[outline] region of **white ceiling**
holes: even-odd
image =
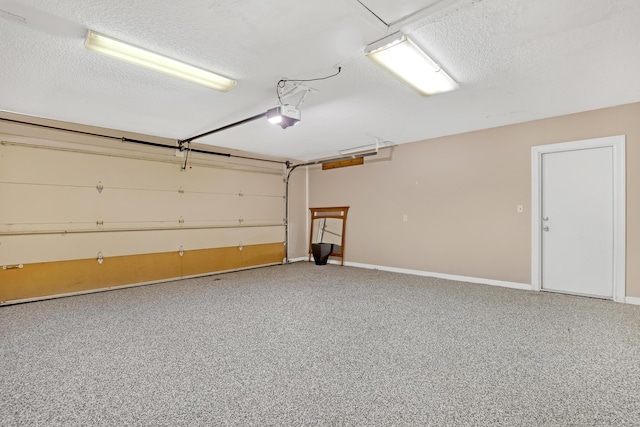
[[[337,0],[307,1],[291,0],[191,0],[187,3],[167,0],[55,0],[0,0],[0,110],[180,139],[184,139],[258,114],[277,104],[275,85],[279,79],[308,79],[332,74],[342,65],[340,76],[306,84],[313,89],[302,105],[302,121],[298,126],[282,130],[261,119],[199,140],[195,142],[305,160],[339,155],[339,150],[374,143],[374,137],[400,143],[640,101],[640,0]],[[364,46],[398,29],[408,33],[461,85],[458,91],[431,97],[420,96],[363,56]],[[83,49],[84,37],[88,28],[236,79],[239,86],[225,94],[105,57]],[[299,94],[284,100],[296,104]]]

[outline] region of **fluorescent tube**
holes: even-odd
[[[198,84],[221,91],[228,91],[236,86],[236,81],[211,72],[176,60],[112,38],[89,30],[86,37],[85,48],[104,55],[176,77]]]
[[[456,82],[437,64],[423,51],[403,33],[395,33],[368,46],[364,51],[367,57],[392,73],[398,78],[424,95],[431,95],[453,90],[458,87]]]

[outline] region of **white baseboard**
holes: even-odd
[[[522,283],[472,277],[447,274],[416,270],[359,263],[345,261],[344,265],[359,268],[378,270],[427,277],[431,277],[457,281],[489,285],[522,290],[532,290],[531,285]],[[632,305],[640,305],[640,297],[626,297],[620,302]],[[334,260],[329,260],[330,264],[340,265],[340,261]],[[306,260],[307,258],[302,259]]]
[[[291,258],[287,261],[290,263],[305,261],[307,261],[309,260],[308,256],[304,256],[304,257]]]
[[[640,305],[640,298],[634,297],[625,297],[625,298],[624,302],[628,304],[635,305]]]
[[[344,265],[353,267],[377,270],[427,277],[440,278],[450,280],[489,285],[522,290],[531,290],[531,285],[522,283],[503,281],[497,280],[455,275],[431,272],[426,271],[400,268],[358,263],[345,261]],[[329,263],[334,264],[340,264],[340,261],[330,260]]]

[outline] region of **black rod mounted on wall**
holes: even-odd
[[[7,122],[38,127],[43,128],[54,130],[62,131],[79,134],[99,137],[120,140],[123,138],[113,136],[95,133],[64,128],[47,125],[40,124],[17,120],[5,118],[0,118],[0,120]]]
[[[130,142],[145,145],[159,147],[164,148],[179,149],[181,148],[173,145],[162,144],[139,140],[129,138],[123,137],[120,139],[124,142]],[[190,151],[195,152],[215,155],[229,157],[232,155],[230,154],[211,151],[202,150],[194,149],[190,149]]]
[[[178,141],[178,146],[134,139],[103,134],[47,125],[23,121],[0,117],[0,121],[54,130],[96,137],[105,138],[155,147],[172,149],[174,150],[178,149],[182,150],[184,149],[180,141]],[[196,149],[191,148],[190,152],[220,156],[237,158],[282,164],[286,164],[286,161],[279,161],[268,159],[264,159],[218,152]],[[190,140],[195,139],[210,133],[216,132],[223,129],[217,129],[217,130],[188,139]],[[266,115],[266,112],[260,115],[250,118],[254,120]],[[237,126],[240,122],[226,126],[225,128]],[[246,119],[243,122],[250,120]]]

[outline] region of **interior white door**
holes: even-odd
[[[614,232],[613,215],[614,211],[613,186],[613,147],[600,147],[547,153],[542,154],[541,165],[541,286],[545,290],[609,298],[613,298],[613,256]]]

